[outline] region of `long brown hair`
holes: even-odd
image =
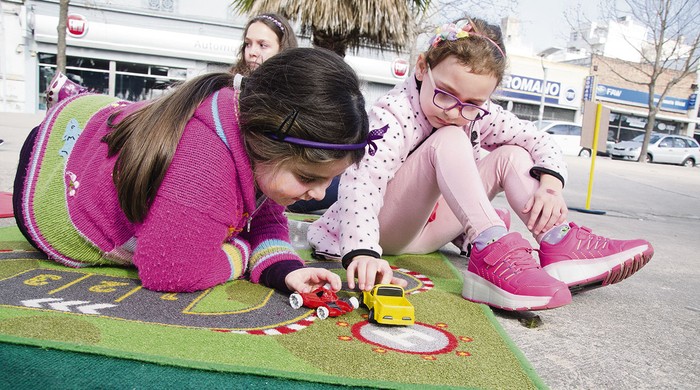
[[[246,44],[245,39],[249,29],[253,23],[258,22],[265,24],[268,28],[276,34],[279,45],[279,53],[289,49],[298,47],[296,36],[290,24],[287,19],[280,15],[275,13],[264,13],[250,19],[246,25],[243,34],[243,41],[239,50],[236,62],[230,69],[231,74],[240,74],[247,77],[251,72],[249,65],[245,62],[245,52]],[[278,21],[282,28],[274,22]]]
[[[288,131],[289,136],[320,142],[350,144],[361,143],[368,135],[368,121],[356,74],[338,55],[322,49],[298,48],[280,53],[264,63],[247,79],[239,96],[240,126],[247,152],[253,164],[260,163],[279,164],[289,162],[321,163],[344,159],[357,163],[364,157],[364,149],[351,151],[327,150],[307,148],[270,139],[263,133],[276,131],[290,111],[297,110],[298,117]],[[104,138],[110,156],[118,155],[113,172],[113,178],[122,210],[131,222],[143,221],[167,171],[185,127],[200,104],[215,91],[233,85],[233,79],[230,73],[213,73],[197,77],[184,83],[169,93],[155,100],[112,125],[115,129]]]

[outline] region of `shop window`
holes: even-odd
[[[114,61],[79,57],[67,56],[66,76],[73,81],[87,88],[91,92],[103,94],[109,94],[110,90],[114,90],[116,97],[127,100],[136,101],[154,98],[161,95],[172,85],[185,79],[187,75],[187,69],[127,62],[114,62],[116,71],[114,75],[115,85],[110,87],[109,83],[110,75],[110,64]],[[56,55],[48,53],[38,53],[39,63],[39,86],[38,91],[39,109],[46,109],[45,93],[49,83],[55,74],[56,64]]]
[[[537,121],[539,118],[539,105],[514,102],[511,112],[521,119],[531,121]],[[543,120],[553,120],[573,122],[575,117],[575,110],[565,109],[554,107],[545,107],[543,115]],[[494,100],[493,103],[500,105],[505,109],[509,101],[502,100]]]
[[[115,94],[118,98],[131,101],[137,101],[155,98],[163,94],[171,85],[185,79],[186,75],[186,69],[174,68],[136,63],[116,62]]]
[[[66,68],[66,76],[72,81],[88,88],[91,93],[109,94],[109,76],[108,72],[100,71],[94,71],[83,69]],[[44,65],[40,64],[39,69],[39,98],[38,107],[43,110],[47,108],[46,103],[46,91],[50,82],[55,74],[56,70],[56,66]]]
[[[610,117],[609,126],[610,130],[614,133],[614,141],[623,141],[630,140],[645,132],[648,119],[645,117],[615,113],[611,113]],[[654,132],[666,134],[678,134],[680,130],[680,126],[678,123],[657,118],[655,122]]]

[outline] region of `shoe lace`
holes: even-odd
[[[581,225],[576,233],[576,237],[578,241],[576,249],[580,249],[585,247],[586,250],[601,250],[606,248],[610,242],[608,238],[594,234],[593,234],[591,229]]]
[[[539,267],[532,256],[533,249],[523,245],[513,247],[504,254],[499,262],[493,265],[491,271],[500,278],[507,280],[516,275],[526,270]]]

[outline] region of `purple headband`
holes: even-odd
[[[276,141],[285,142],[305,147],[328,150],[357,150],[362,149],[368,146],[368,153],[374,157],[378,147],[374,141],[381,140],[388,129],[388,125],[383,126],[382,128],[371,130],[364,142],[352,144],[338,144],[319,142],[288,136],[286,136],[286,132],[291,128],[298,115],[298,111],[294,108],[292,113],[287,116],[276,132],[265,132],[264,134],[269,138]]]
[[[259,15],[255,18],[256,20],[261,19],[265,19],[270,21],[273,23],[283,32],[285,31],[285,29],[282,23],[276,19],[268,15],[266,15],[262,14],[264,15]]]
[[[442,41],[455,41],[462,38],[467,38],[471,36],[477,36],[487,40],[494,46],[502,56],[504,58],[506,57],[504,51],[497,43],[487,36],[474,30],[471,24],[468,20],[461,20],[456,23],[450,23],[440,26],[435,30],[435,34],[430,41],[430,46],[437,47]]]

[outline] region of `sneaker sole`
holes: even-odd
[[[464,274],[464,282],[462,294],[463,298],[472,302],[485,304],[497,308],[510,311],[516,311],[539,310],[551,309],[566,305],[572,301],[570,290],[562,289],[558,291],[552,296],[534,296],[516,295],[508,292],[498,287],[479,276],[467,271],[462,274]]]
[[[587,259],[558,262],[542,267],[549,275],[567,284],[572,292],[576,293],[617,283],[627,278],[635,273],[648,263],[654,253],[653,247],[649,245],[636,247],[616,255],[594,260]]]

